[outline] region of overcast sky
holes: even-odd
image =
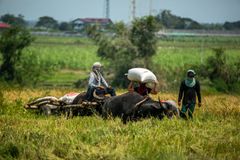
[[[7,13],[13,14],[15,15],[22,14],[26,20],[36,20],[42,16],[50,16],[59,21],[69,21],[73,20],[77,18],[102,18],[105,16],[104,5],[105,0],[0,0],[0,15],[3,15]],[[151,7],[151,12],[156,15],[162,10],[165,9],[171,10],[172,13],[179,16],[191,18],[201,23],[222,23],[226,21],[236,21],[240,20],[240,0],[136,0],[136,16],[139,17],[149,14]],[[131,0],[110,0],[110,17],[114,22],[119,21],[129,22],[131,15]],[[150,1],[152,1],[152,5],[150,6]]]

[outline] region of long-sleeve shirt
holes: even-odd
[[[182,80],[179,91],[178,101],[179,103],[182,99],[183,96],[183,102],[182,100],[183,105],[194,103],[196,103],[196,94],[198,98],[198,102],[201,103],[201,96],[200,89],[200,85],[199,81],[196,80],[196,84],[192,87],[188,87],[185,83],[185,79],[183,82]]]
[[[143,96],[148,95],[151,91],[152,89],[145,86],[146,87],[137,86],[139,87],[134,87],[134,91],[138,93]]]
[[[97,72],[99,73],[91,72],[90,75],[88,85],[93,87],[97,87],[101,86],[108,87],[108,84],[101,74],[102,73]]]

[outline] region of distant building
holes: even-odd
[[[104,18],[78,18],[72,21],[73,27],[73,29],[77,31],[81,31],[81,30],[85,29],[85,27],[94,25],[98,25],[102,31],[103,30],[107,28],[107,27],[112,25],[113,24],[111,20],[112,19]]]
[[[10,25],[6,23],[0,22],[0,31],[2,31],[6,29],[12,27]]]

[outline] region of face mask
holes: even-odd
[[[191,80],[192,82],[194,78],[192,77],[187,77],[187,80],[191,82]]]
[[[94,67],[93,70],[99,72],[101,71],[101,67]]]
[[[191,87],[193,87],[196,83],[195,78],[189,77],[187,77],[185,81],[186,86]]]

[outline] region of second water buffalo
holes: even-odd
[[[148,97],[141,96],[141,95],[135,92],[130,92],[117,96],[109,98],[106,100],[102,107],[102,115],[104,118],[113,117],[119,117],[122,119],[123,123],[125,123],[130,120],[137,120],[141,118],[145,118],[151,116],[161,119],[165,116],[169,118],[173,118],[173,115],[178,115],[179,113],[178,109],[173,101],[167,101],[163,102],[159,101],[155,101]]]

